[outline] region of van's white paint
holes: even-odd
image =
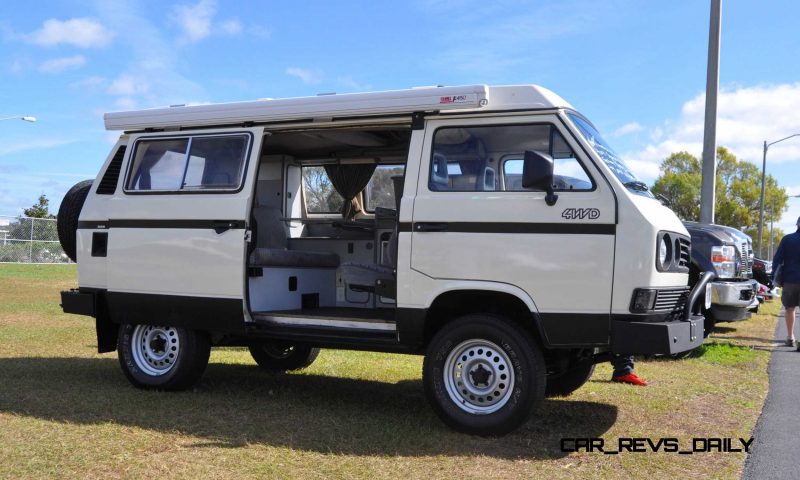
[[[466,280],[495,282],[512,285],[528,293],[541,312],[609,313],[614,266],[614,235],[564,234],[415,232],[411,234],[411,284],[416,286],[420,276],[434,278],[442,285]],[[598,187],[592,192],[560,192],[556,205],[547,206],[544,200],[545,193],[532,191],[432,192],[428,190],[428,176],[433,134],[437,128],[451,126],[478,126],[538,123],[549,123],[559,128],[565,138],[569,137],[555,115],[532,115],[513,118],[465,118],[450,120],[433,120],[428,122],[417,181],[418,189],[414,201],[413,222],[486,222],[502,224],[560,224],[579,223],[614,224],[615,210],[613,192],[587,159],[583,161]],[[598,208],[601,214],[597,219],[569,220],[562,217],[564,209],[588,206]],[[410,303],[426,305],[433,301],[430,289],[413,288]],[[434,291],[456,289],[439,286]]]
[[[479,86],[436,88],[173,108],[106,114],[108,129],[137,129],[287,121],[271,128],[334,128],[341,125],[370,125],[386,121],[384,116],[429,111],[424,130],[412,130],[399,222],[435,222],[570,223],[560,215],[566,208],[591,206],[602,211],[599,219],[580,219],[580,223],[616,224],[616,235],[568,235],[469,233],[400,233],[398,243],[397,306],[425,309],[441,294],[456,290],[482,290],[508,293],[520,299],[531,311],[545,313],[628,313],[632,291],[640,287],[679,287],[687,285],[687,274],[656,272],[655,263],[657,231],[669,231],[689,235],[675,215],[656,201],[629,192],[577,132],[562,109],[572,107],[551,91],[535,86]],[[546,122],[556,126],[579,157],[598,188],[590,192],[560,192],[556,206],[546,206],[543,192],[430,192],[427,185],[432,136],[437,127],[453,125],[483,125]],[[78,230],[78,269],[80,285],[117,291],[243,299],[246,286],[246,245],[243,230],[231,230],[218,234],[208,229],[151,229],[123,228],[107,230],[109,234],[109,257],[93,258],[89,253],[92,230]],[[163,219],[168,220],[249,219],[256,176],[265,181],[283,178],[283,214],[296,219],[304,214],[300,169],[290,157],[258,159],[265,128],[230,127],[195,131],[202,134],[250,131],[254,136],[243,188],[238,193],[132,195],[118,189],[115,195],[103,196],[91,192],[81,214],[81,220]],[[119,145],[129,145],[119,183],[123,182],[135,140],[145,137],[173,136],[193,133],[189,132],[123,134],[104,165],[110,161]],[[463,102],[442,103],[443,97],[465,95]],[[269,287],[267,278],[251,281],[251,287]],[[292,238],[301,235],[302,224],[291,225]],[[269,308],[256,299],[255,308]]]
[[[110,291],[224,298],[244,298],[246,242],[244,229],[233,229],[218,233],[211,229],[175,228],[110,228],[109,232],[105,287]],[[237,193],[156,193],[136,194],[124,192],[120,187],[113,196],[89,195],[80,220],[241,220],[249,218],[263,129],[259,127],[247,129],[237,128],[237,132],[250,132],[252,137],[243,188]],[[149,133],[130,136],[120,181],[123,181],[136,141],[143,138],[173,137],[179,135],[208,135],[232,130],[203,130],[174,133]],[[81,230],[79,265],[90,257],[89,246],[92,230]],[[91,260],[87,264],[100,264]]]

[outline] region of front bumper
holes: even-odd
[[[711,282],[708,286],[711,296],[712,307],[716,306],[745,308],[749,307],[756,295],[757,289],[757,280],[748,280],[740,282],[720,281]]]
[[[635,321],[630,320],[629,316],[612,317],[611,336],[611,349],[613,353],[626,354],[675,354],[694,349],[702,344],[705,318],[701,315],[692,314],[696,303],[704,296],[706,286],[715,276],[713,272],[705,272],[693,288],[684,305],[682,319],[663,321],[660,316],[654,315],[637,316]],[[654,321],[648,321],[648,317],[653,317]]]

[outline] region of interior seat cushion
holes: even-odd
[[[256,248],[250,258],[250,266],[278,267],[298,267],[321,268],[337,268],[340,262],[338,254],[327,252],[300,251],[268,248]]]

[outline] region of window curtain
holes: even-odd
[[[333,186],[339,194],[343,197],[344,201],[342,208],[342,217],[346,220],[350,220],[354,218],[356,214],[362,210],[361,206],[356,198],[359,193],[367,186],[376,168],[376,164],[325,165],[326,172]]]

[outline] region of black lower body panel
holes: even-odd
[[[106,295],[106,301],[111,320],[117,324],[132,324],[165,325],[222,333],[244,333],[243,299],[198,297],[118,292],[108,291]]]
[[[612,331],[611,344],[613,353],[626,354],[674,354],[692,350],[703,343],[704,316],[693,316],[687,321],[682,320],[653,322],[612,319]]]

